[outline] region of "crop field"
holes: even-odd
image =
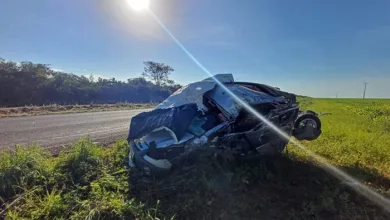
[[[96,145],[86,139],[82,139],[55,157],[38,146],[21,147],[13,154],[2,153],[0,157],[0,218],[13,219],[390,219],[390,214],[349,188],[347,183],[341,182],[326,172],[314,161],[301,150],[291,144],[281,156],[264,158],[249,161],[227,160],[212,156],[204,151],[195,161],[190,161],[167,177],[153,179],[144,177],[138,172],[127,167],[128,147],[126,141],[120,140],[108,148]],[[319,139],[311,142],[301,142],[305,147],[315,153],[324,157],[331,163],[350,174],[374,190],[390,198],[390,100],[324,99],[302,98],[300,102],[303,109],[308,109],[329,114],[321,116],[323,132]]]

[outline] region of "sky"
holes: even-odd
[[[362,97],[364,82],[368,82],[366,97],[372,98],[390,98],[390,0],[345,0],[341,1],[331,0],[324,1],[300,0],[150,0],[150,9],[200,62],[212,73],[233,73],[236,80],[263,83],[278,87],[286,91],[314,97]],[[0,0],[0,58],[16,61],[29,61],[48,64],[54,69],[81,75],[90,75],[121,80],[140,76],[143,70],[143,61],[150,60],[167,64],[176,69],[170,77],[178,83],[187,84],[208,77],[180,48],[164,31],[147,10],[141,11],[133,10],[126,4],[126,0],[33,0]]]

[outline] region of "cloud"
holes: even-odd
[[[95,83],[99,78],[105,79],[108,79],[112,77],[108,77],[101,74],[95,73],[91,73],[90,74],[86,74],[82,75],[88,78],[92,75],[94,79]]]
[[[78,73],[83,72],[87,72],[87,69],[73,68],[62,68],[56,67],[58,68],[50,68],[54,71],[63,72]]]
[[[87,70],[88,69],[83,69],[73,68],[73,70],[86,72]]]
[[[66,68],[68,71],[73,72],[79,73],[82,72],[87,72],[87,69],[75,68]]]

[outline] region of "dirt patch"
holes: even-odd
[[[29,108],[23,107],[22,109],[21,107],[21,112],[26,113],[30,111],[30,109]]]
[[[0,115],[6,115],[9,113],[7,112],[9,111],[5,110],[0,109]]]

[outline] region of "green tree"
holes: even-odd
[[[131,102],[138,103],[155,102],[159,102],[163,100],[178,88],[180,85],[175,84],[173,80],[168,79],[169,73],[174,70],[165,64],[161,64],[148,61],[150,63],[149,68],[145,72],[157,73],[158,77],[156,75],[152,83],[145,78],[141,77],[129,79],[125,82],[119,81],[114,78],[108,79],[98,78],[96,81],[92,74],[88,77],[57,71],[53,71],[48,64],[36,64],[28,61],[20,62],[15,62],[0,58],[0,107],[22,106],[24,105],[61,104],[79,104],[102,103]]]
[[[145,63],[144,61],[145,68],[144,66],[144,71],[142,74],[143,77],[147,78],[152,81],[158,86],[174,84],[173,80],[169,80],[169,75],[175,70],[167,64],[150,61],[146,61]]]

